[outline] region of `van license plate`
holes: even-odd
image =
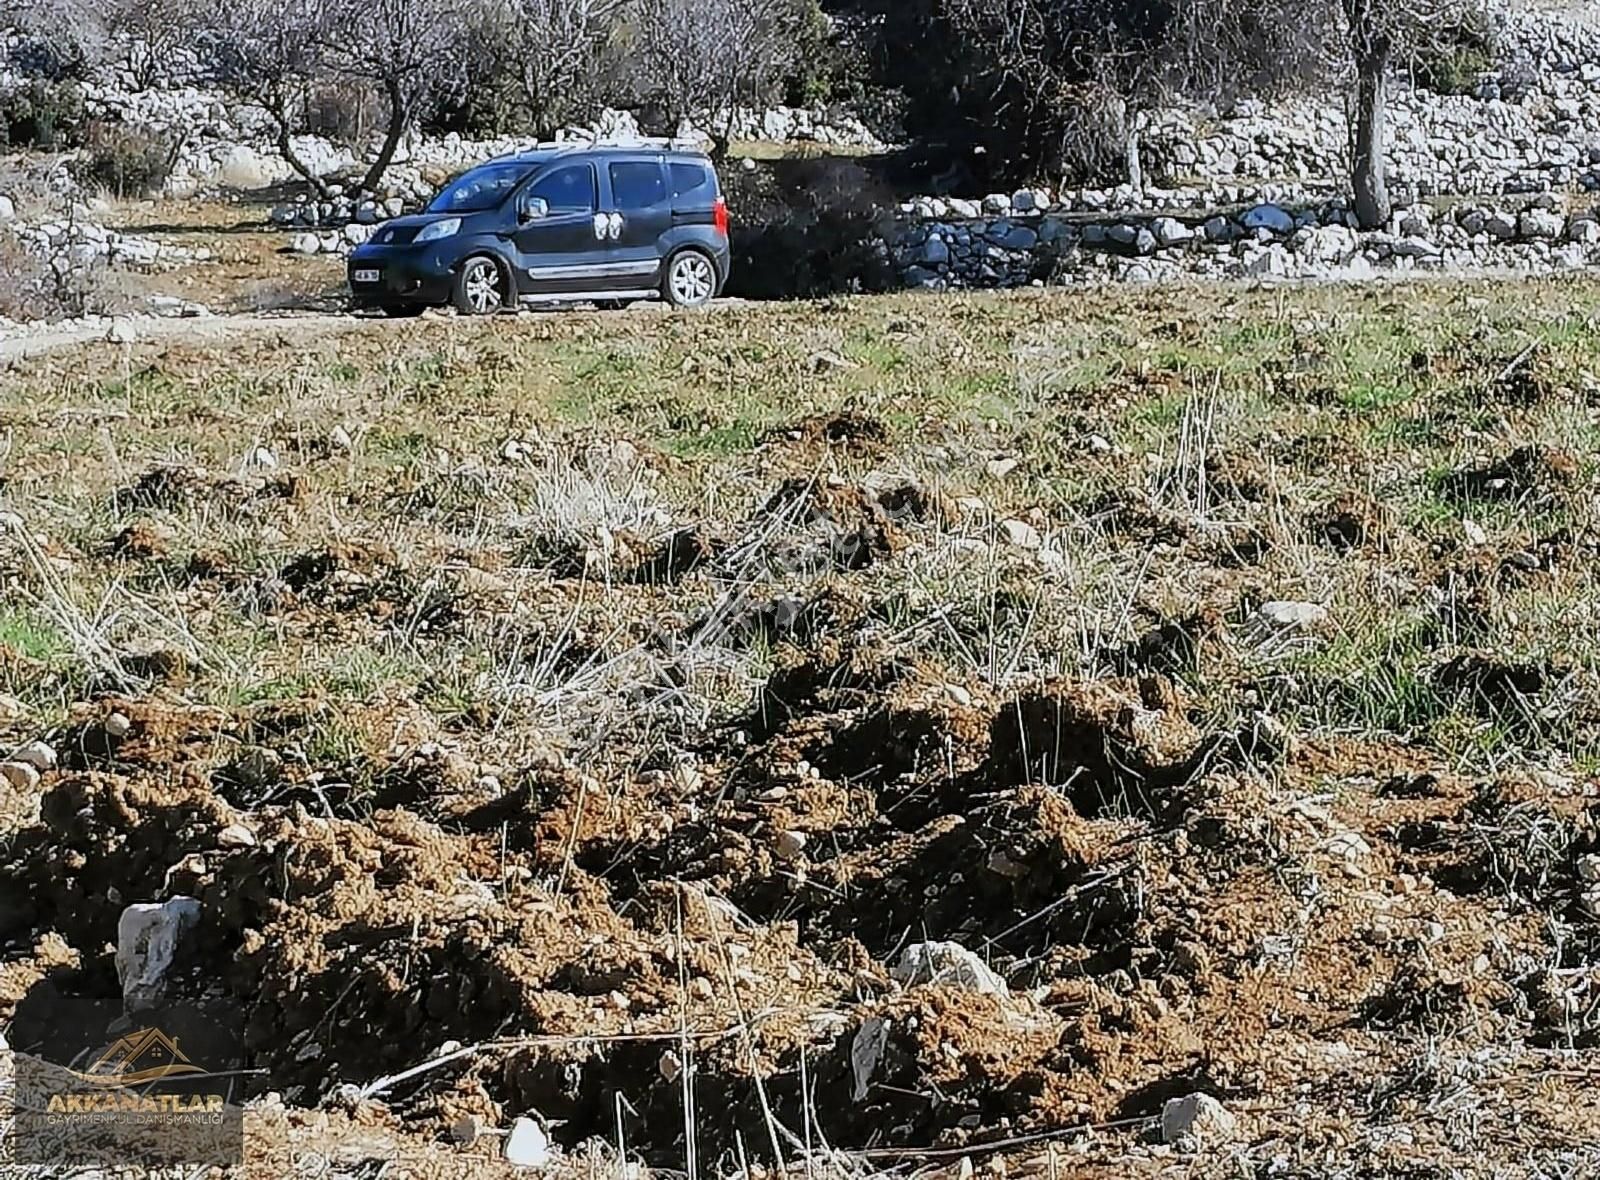
[[[380,271],[376,269],[358,269],[353,272],[353,278],[355,282],[362,283],[375,283],[379,281],[380,275]]]

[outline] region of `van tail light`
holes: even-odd
[[[729,235],[729,217],[725,198],[718,196],[715,201],[713,210],[714,226],[717,233],[725,238]]]

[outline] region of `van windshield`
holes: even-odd
[[[516,185],[533,170],[529,164],[507,162],[487,165],[468,171],[447,184],[426,207],[429,213],[461,213],[486,211],[499,205]]]

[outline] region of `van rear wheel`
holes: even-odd
[[[715,292],[717,281],[716,267],[710,256],[696,249],[684,249],[673,255],[669,261],[662,283],[662,295],[672,305],[680,307],[697,307],[709,302]]]
[[[485,315],[501,310],[506,304],[503,273],[495,260],[487,256],[479,255],[466,259],[456,277],[453,293],[453,302],[458,312],[464,315]]]

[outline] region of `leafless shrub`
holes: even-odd
[[[1138,143],[1141,110],[1179,94],[1218,100],[1332,77],[1353,78],[1352,179],[1358,217],[1370,228],[1385,222],[1391,210],[1382,172],[1388,77],[1397,64],[1428,54],[1442,38],[1457,37],[1465,14],[1477,8],[1477,0],[1321,0],[1321,4],[1238,4],[1228,0],[1185,0],[1157,6],[1141,0],[938,0],[939,11],[964,42],[958,61],[967,61],[975,85],[987,87],[999,137],[1018,159],[1051,167],[1084,156],[1081,136],[1097,122],[1065,113],[1102,111],[1120,131],[1126,150],[1128,180],[1141,186]],[[1101,163],[1104,151],[1087,152],[1092,163]]]
[[[104,59],[109,48],[104,6],[97,0],[13,0],[0,15],[0,27],[8,26],[21,34],[20,63],[26,70],[48,78],[81,77],[88,68]]]
[[[197,39],[223,83],[261,107],[274,124],[277,149],[282,158],[316,190],[326,195],[326,182],[302,161],[292,146],[292,136],[314,73],[320,67],[321,24],[312,0],[210,0],[197,16]]]
[[[83,114],[82,93],[77,83],[69,80],[54,81],[35,76],[22,85],[0,95],[0,147],[29,148],[35,150],[52,150],[69,147],[76,141]]]
[[[261,106],[274,122],[278,152],[316,191],[326,194],[327,184],[297,155],[291,140],[315,86],[331,78],[355,83],[382,101],[386,117],[383,143],[361,182],[367,190],[378,186],[402,139],[428,104],[459,91],[465,84],[467,47],[478,35],[481,9],[465,0],[327,0],[213,0],[200,16],[200,39],[225,82]]]
[[[379,123],[383,115],[382,104],[363,87],[342,79],[318,77],[309,87],[303,105],[303,127],[307,134],[318,135],[349,146],[361,144],[371,128]]]
[[[0,234],[0,316],[19,321],[48,320],[80,316],[100,309],[99,282],[101,267],[72,262],[64,251],[38,253],[26,248],[8,235]]]
[[[119,197],[141,197],[159,191],[171,172],[181,141],[158,133],[117,124],[96,122],[90,125],[82,152],[73,165],[74,174],[84,183],[106,189]]]
[[[404,136],[427,104],[458,94],[467,85],[468,46],[480,24],[482,10],[467,0],[338,0],[325,5],[313,34],[317,59],[336,75],[364,83],[383,98],[387,111],[387,124],[381,147],[362,181],[363,188],[375,190]]]
[[[1247,89],[1270,89],[1302,75],[1320,47],[1304,21],[1284,19],[1262,7],[1240,5],[1224,0],[1191,0],[1157,7],[1138,0],[940,0],[941,10],[974,56],[973,85],[988,87],[1007,144],[1020,140],[1024,156],[1055,170],[1075,164],[1093,171],[1108,171],[1109,141],[1117,142],[1131,182],[1142,184],[1137,138],[1144,111],[1181,93],[1221,97]]]

